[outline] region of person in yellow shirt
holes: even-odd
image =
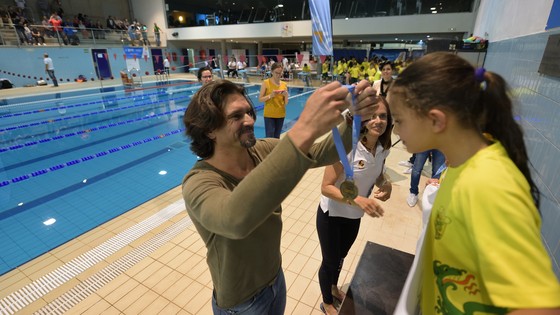
[[[377,67],[376,65],[373,61],[369,63],[369,66],[366,70],[367,78],[371,85],[372,84],[374,83],[377,72]]]
[[[288,104],[289,96],[286,82],[281,81],[283,71],[281,63],[274,63],[271,67],[271,73],[272,77],[265,80],[262,83],[260,91],[259,101],[265,103],[264,106],[265,133],[267,138],[280,138],[280,136],[286,114],[286,110],[285,106]],[[304,69],[307,65],[305,63]]]
[[[355,63],[351,62],[349,66],[348,75],[347,74],[348,80],[348,84],[353,84],[358,82],[359,81],[360,73],[360,65],[359,65]]]
[[[328,60],[324,60],[326,61],[322,64],[322,81],[326,83],[327,81],[328,83],[329,76],[329,72],[330,64]]]
[[[367,57],[364,57],[364,58],[361,64],[364,68],[364,69],[368,69],[369,67],[369,62]]]
[[[452,53],[434,52],[423,57],[406,68],[393,82],[387,98],[395,124],[395,131],[411,154],[433,149],[440,150],[447,158],[448,166],[434,202],[426,230],[418,273],[418,284],[406,305],[419,306],[423,314],[560,314],[560,284],[553,270],[552,263],[541,236],[542,219],[539,212],[540,192],[532,177],[522,129],[514,117],[512,101],[509,97],[504,78],[483,68],[476,69],[466,60]]]

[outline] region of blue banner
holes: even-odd
[[[124,46],[123,48],[127,59],[135,59],[135,58],[139,59],[143,58],[143,47],[138,47]]]
[[[560,26],[560,1],[558,0],[554,0],[549,17],[545,30],[549,30]]]
[[[312,33],[313,55],[320,55],[329,56],[333,55],[332,32],[332,27],[330,11],[330,0],[310,0],[309,3],[312,25]]]

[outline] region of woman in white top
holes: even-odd
[[[231,77],[238,77],[237,69],[237,65],[236,58],[232,57],[230,61],[228,63],[228,68],[227,75],[229,78],[231,73]]]
[[[373,88],[377,90],[379,96],[380,95],[386,97],[389,90],[389,87],[393,79],[392,77],[393,71],[393,64],[389,61],[385,61],[379,64],[379,68],[381,72],[381,79],[373,82]]]
[[[317,228],[322,254],[322,262],[319,272],[319,280],[323,301],[321,308],[325,314],[338,314],[333,302],[333,297],[342,302],[345,294],[338,288],[337,284],[343,261],[357,236],[362,216],[366,213],[373,217],[379,217],[383,215],[383,209],[375,199],[386,200],[391,196],[392,184],[386,180],[384,173],[384,164],[391,145],[391,136],[392,120],[387,102],[381,96],[378,103],[379,107],[372,117],[363,117],[361,139],[358,143],[353,161],[351,159],[351,151],[347,156],[354,171],[354,182],[358,189],[358,196],[353,200],[345,200],[339,188],[341,183],[346,179],[343,164],[339,162],[325,168],[321,190],[322,194],[317,213]],[[369,199],[375,184],[379,188]]]

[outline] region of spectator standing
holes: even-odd
[[[54,36],[56,36],[59,44],[61,43],[61,39],[63,38],[62,29],[62,19],[55,13],[53,13],[50,18],[48,22],[52,25],[53,35]]]
[[[260,102],[264,102],[264,109],[265,129],[266,137],[273,138],[280,138],[280,136],[286,114],[286,105],[288,104],[289,96],[286,82],[280,80],[283,72],[281,63],[274,63],[271,68],[271,78],[262,81],[259,99]]]
[[[106,21],[106,25],[108,29],[115,30],[116,28],[117,27],[115,22],[113,18],[109,15]]]
[[[148,30],[146,25],[144,24],[142,24],[141,29],[141,34],[143,42],[143,45],[148,46],[150,46],[150,43],[148,37]]]
[[[429,157],[431,156],[432,166],[431,178],[435,179],[439,179],[440,174],[436,173],[445,162],[445,156],[440,151],[435,149],[431,149],[423,152],[416,153],[414,159],[411,175],[410,186],[410,192],[407,198],[407,203],[410,207],[414,207],[418,201],[419,187],[419,183],[421,176],[422,171],[425,164]]]
[[[170,73],[170,63],[167,57],[165,57],[165,59],[163,61],[164,70],[167,74],[168,76]]]
[[[161,46],[161,42],[160,35],[161,30],[159,26],[154,22],[154,28],[153,28],[156,44],[156,46]]]
[[[210,66],[212,69],[216,69],[220,67],[219,66],[218,64],[215,56],[213,56],[211,61]]]
[[[54,86],[54,87],[58,87],[58,83],[55,75],[53,62],[52,60],[46,52],[44,55],[45,72],[49,75],[49,76],[53,82]]]
[[[136,40],[136,29],[135,24],[134,22],[129,25],[128,24],[127,32],[129,37],[130,43],[133,46],[135,46]]]

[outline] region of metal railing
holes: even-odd
[[[101,45],[105,46],[109,45],[126,46],[147,46],[156,47],[160,46],[165,38],[165,33],[156,34],[152,31],[142,31],[130,32],[126,30],[121,30],[101,28],[79,28],[72,26],[63,26],[56,28],[53,26],[45,27],[42,25],[30,25],[28,27],[31,32],[26,32],[23,27],[7,26],[0,28],[0,44],[8,46],[38,46],[45,45],[72,46],[83,45],[94,46]]]

